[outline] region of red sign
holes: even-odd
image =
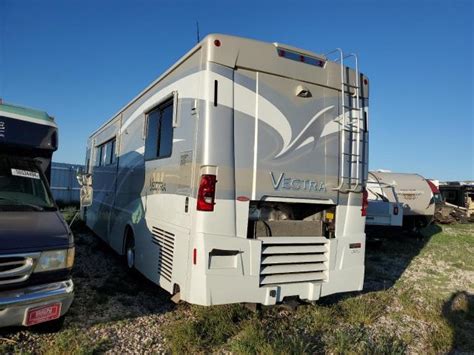
[[[25,326],[29,326],[41,323],[59,318],[61,313],[61,303],[52,304],[35,308],[30,309],[27,311],[26,322]]]

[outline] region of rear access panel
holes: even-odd
[[[337,122],[339,103],[338,91],[308,83],[268,74],[238,68],[235,72],[234,95],[234,108],[236,192],[237,196],[246,196],[254,200],[259,200],[268,196],[274,196],[286,198],[327,199],[337,200],[337,193],[333,189],[338,185],[338,153],[339,127]]]

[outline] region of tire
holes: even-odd
[[[129,269],[134,269],[135,267],[135,241],[133,236],[131,232],[129,230],[127,233],[125,251],[125,258],[126,264]]]

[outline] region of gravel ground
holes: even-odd
[[[127,270],[124,260],[119,257],[104,243],[86,231],[75,232],[76,260],[73,272],[73,278],[75,285],[75,299],[68,313],[62,331],[50,335],[22,328],[8,328],[0,330],[0,351],[43,353],[55,347],[64,347],[66,351],[69,344],[61,344],[71,342],[70,338],[79,339],[76,345],[70,343],[70,347],[77,346],[78,350],[92,350],[92,348],[110,353],[164,352],[163,336],[160,330],[165,318],[166,313],[171,311],[176,307],[170,300],[170,295],[137,273]]]
[[[103,352],[108,353],[162,353],[166,351],[164,334],[163,330],[173,322],[176,317],[187,319],[192,316],[192,307],[186,304],[176,305],[170,301],[170,295],[137,273],[128,270],[123,259],[118,256],[104,243],[92,235],[88,230],[80,229],[75,232],[76,250],[76,261],[73,272],[73,279],[75,283],[75,300],[67,316],[63,329],[56,333],[40,333],[34,330],[21,328],[0,329],[0,353],[41,353],[58,354]],[[441,278],[443,288],[449,294],[457,290],[474,291],[474,271],[466,269],[460,271],[455,268],[450,268],[429,252],[424,252],[427,239],[411,239],[406,236],[402,238],[389,238],[382,242],[375,240],[369,241],[366,257],[366,275],[363,293],[391,289],[398,280],[406,280],[414,289],[431,269],[444,271],[434,276]],[[420,344],[431,322],[413,318],[409,315],[402,314],[405,327],[400,327],[400,319],[396,323],[388,314],[376,323],[375,327],[379,329],[393,329],[394,334],[402,330],[420,339]],[[417,348],[409,348],[409,352],[418,353]],[[396,312],[399,305],[394,303],[392,311]],[[446,227],[447,234],[452,231]],[[405,328],[414,327],[411,331]]]

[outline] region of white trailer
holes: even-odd
[[[439,191],[431,181],[418,174],[404,173],[397,173],[382,171],[370,171],[369,178],[368,188],[373,187],[374,180],[378,186],[380,194],[384,196],[388,202],[395,206],[401,205],[403,217],[402,227],[406,229],[416,231],[430,224],[433,220],[435,209],[436,195],[439,195]],[[369,199],[369,211],[370,209],[370,197]]]
[[[225,35],[214,34],[206,37],[160,77],[90,136],[87,147],[86,172],[92,175],[93,203],[82,212],[87,225],[119,254],[127,256],[128,264],[174,295],[174,299],[202,305],[248,302],[268,305],[277,303],[290,295],[311,301],[330,294],[362,289],[364,274],[366,191],[368,148],[368,79],[358,71],[356,55],[345,56],[340,50],[335,50],[336,62],[325,56],[277,43],[267,43]],[[348,59],[355,60],[355,69],[346,67]]]

